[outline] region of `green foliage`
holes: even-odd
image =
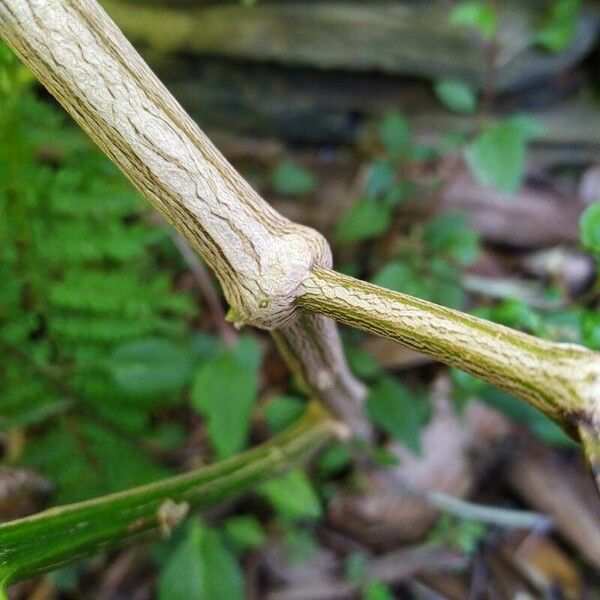
[[[517,116],[493,125],[484,130],[466,149],[465,154],[468,166],[479,183],[483,185],[496,187],[504,192],[513,194],[517,191],[521,184],[525,167],[527,143],[536,137],[541,133],[539,127],[534,120],[524,117]]]
[[[302,399],[295,397],[282,395],[271,399],[264,407],[264,415],[266,423],[269,428],[273,433],[277,433],[281,431],[298,419],[306,409],[306,403]]]
[[[584,246],[591,251],[598,257],[600,257],[600,200],[588,206],[580,217],[580,234],[581,240]]]
[[[479,522],[461,519],[448,515],[442,515],[429,535],[430,540],[435,543],[452,546],[468,555],[473,555],[484,537],[487,531],[485,524]]]
[[[474,263],[479,253],[479,237],[475,231],[469,228],[464,215],[456,213],[440,216],[414,228],[410,237],[396,258],[382,266],[371,280],[378,285],[451,307],[460,308],[464,306],[465,296],[461,283],[461,268]]]
[[[218,458],[226,458],[245,448],[250,424],[252,408],[258,392],[258,370],[261,360],[261,352],[255,340],[250,337],[243,337],[234,349],[224,351],[203,363],[195,374],[192,391],[192,405],[206,418],[206,430]]]
[[[492,3],[483,1],[473,0],[468,0],[460,3],[457,7],[453,9],[450,15],[450,23],[456,26],[468,27],[477,30],[485,40],[490,40],[495,36],[498,26],[498,16]]]
[[[367,400],[367,410],[370,417],[375,424],[392,437],[405,445],[416,453],[420,452],[421,448],[420,441],[420,433],[427,416],[427,404],[422,396],[410,393],[407,389],[394,379],[386,377],[379,380],[370,390]]]
[[[234,548],[241,552],[262,547],[267,542],[267,537],[260,522],[253,515],[242,515],[227,519],[223,524],[223,531]]]
[[[270,502],[280,517],[291,520],[302,519],[315,519],[320,517],[322,513],[321,503],[309,479],[302,469],[294,469],[283,476],[263,483],[259,488],[259,493]]]
[[[204,525],[199,519],[193,519],[188,525],[185,537],[168,561],[160,577],[158,588],[158,596],[160,600],[179,600],[183,599],[206,600],[242,600],[244,596],[244,579],[243,574],[235,556],[225,544],[221,533]]]
[[[271,175],[271,183],[276,192],[281,194],[291,196],[300,196],[308,194],[314,191],[317,184],[316,179],[313,173],[296,162],[291,160],[286,160],[275,167]]]
[[[193,357],[190,345],[182,346],[161,338],[147,338],[125,343],[115,348],[110,357],[108,365],[114,380],[124,391],[136,396],[168,395],[181,390],[189,380],[193,365]]]
[[[164,269],[163,243],[168,242],[167,232],[148,223],[148,210],[118,171],[82,138],[53,106],[37,99],[29,89],[32,78],[2,47],[0,67],[0,253],[0,387],[2,391],[0,428],[36,427],[36,434],[25,449],[20,462],[39,469],[57,484],[56,502],[72,501],[146,482],[165,473],[145,449],[145,442],[156,434],[151,415],[161,406],[181,401],[180,391],[187,378],[190,359],[181,342],[196,306],[190,297],[173,289],[173,273]]]
[[[449,79],[437,81],[434,88],[436,94],[443,104],[451,110],[460,113],[471,114],[475,112],[477,105],[477,98],[472,88],[466,84],[460,81]]]
[[[408,122],[402,114],[395,112],[391,112],[384,116],[379,125],[379,136],[382,144],[389,155],[393,158],[397,158],[406,153],[409,148],[411,143],[410,136],[411,136]]]
[[[548,14],[544,21],[535,38],[536,42],[546,49],[552,52],[559,52],[566,49],[572,41],[576,29],[577,21],[581,7],[581,0],[557,0],[550,5]]]
[[[362,600],[393,600],[394,597],[389,587],[385,584],[379,581],[374,581],[369,583],[364,587],[362,595]]]
[[[376,238],[387,230],[391,221],[391,209],[372,197],[366,197],[355,204],[342,218],[337,227],[336,237],[339,242],[352,242]]]

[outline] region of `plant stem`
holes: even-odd
[[[360,410],[365,389],[350,375],[338,337],[332,325],[314,326],[314,321],[300,325],[295,300],[298,289],[314,265],[331,265],[331,251],[326,241],[317,231],[289,221],[267,204],[233,168],[174,99],[95,0],[0,0],[0,35],[131,182],[154,205],[213,270],[240,325],[247,324],[274,331],[279,345],[285,339],[289,366],[302,379],[311,396],[323,402],[334,415],[350,425],[357,434],[368,438],[371,426]],[[303,376],[317,371],[318,378]]]
[[[268,477],[276,476],[298,462],[307,458],[335,436],[344,435],[343,426],[333,420],[315,403],[311,403],[305,415],[283,433],[264,444],[230,459],[184,474],[122,492],[75,504],[54,508],[32,516],[0,525],[0,584],[11,582],[55,569],[110,547],[122,544],[159,531],[167,533],[182,520],[190,509],[205,509],[229,499]]]
[[[563,426],[574,437],[579,438],[578,431],[583,423],[594,438],[599,440],[600,420],[600,354],[575,345],[556,343],[534,337],[488,321],[400,293],[394,292],[323,268],[314,268],[303,286],[297,301],[302,308],[329,316],[343,323],[395,341],[483,379],[523,399]]]

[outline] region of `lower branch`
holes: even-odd
[[[297,302],[302,308],[329,316],[343,323],[389,339],[474,375],[523,399],[561,425],[577,439],[585,432],[585,448],[593,464],[600,456],[600,355],[577,345],[556,343],[534,337],[503,326],[403,294],[384,289],[326,269],[314,268],[303,286]]]
[[[312,402],[303,418],[283,433],[265,444],[232,458],[191,472],[137,488],[75,504],[54,508],[32,516],[0,525],[0,591],[5,584],[59,568],[105,549],[130,542],[159,531],[167,534],[193,509],[204,509],[217,505],[265,479],[277,475],[317,451],[324,443],[341,434],[340,424],[330,419],[322,408]]]

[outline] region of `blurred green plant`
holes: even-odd
[[[122,176],[48,103],[37,98],[30,86],[33,79],[3,46],[0,50],[0,224],[0,356],[0,386],[3,391],[0,425],[3,429],[35,428],[36,435],[26,444],[20,463],[37,468],[57,484],[56,502],[73,501],[150,481],[166,472],[147,449],[165,445],[160,426],[152,425],[152,415],[158,410],[181,403],[181,389],[188,382],[194,357],[186,337],[187,321],[197,312],[191,296],[174,290],[173,271],[162,268],[171,245],[166,231],[149,223],[149,212]]]

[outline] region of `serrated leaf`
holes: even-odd
[[[475,111],[477,104],[477,99],[474,90],[466,84],[457,80],[446,79],[436,82],[434,89],[436,94],[443,104],[451,110],[460,113],[471,114]]]
[[[302,469],[294,469],[282,477],[268,481],[259,486],[258,490],[273,506],[280,516],[290,519],[301,519],[305,518],[314,519],[319,518],[322,513],[321,505],[309,479]]]
[[[204,362],[194,376],[191,398],[192,406],[206,419],[207,434],[219,458],[229,457],[243,448],[246,444],[250,424],[251,412],[258,390],[258,369],[261,354],[258,345],[253,338],[247,337],[241,339],[237,347]]]
[[[390,224],[391,218],[391,209],[371,197],[367,197],[356,203],[342,218],[337,227],[336,234],[338,241],[343,242],[353,242],[376,238],[387,230]]]
[[[115,348],[110,356],[109,369],[116,383],[129,394],[143,396],[169,394],[179,390],[188,383],[192,372],[193,358],[191,348],[175,344],[168,340],[154,337],[125,343]]]
[[[424,400],[409,393],[405,387],[391,378],[383,378],[372,387],[367,399],[367,410],[370,417],[375,424],[395,439],[401,442],[416,453],[420,453],[420,437],[422,426],[422,409],[417,405]]]
[[[158,600],[244,600],[244,576],[234,554],[226,547],[219,532],[207,527],[195,518],[190,524],[183,542],[177,547],[161,574],[158,586]]]

